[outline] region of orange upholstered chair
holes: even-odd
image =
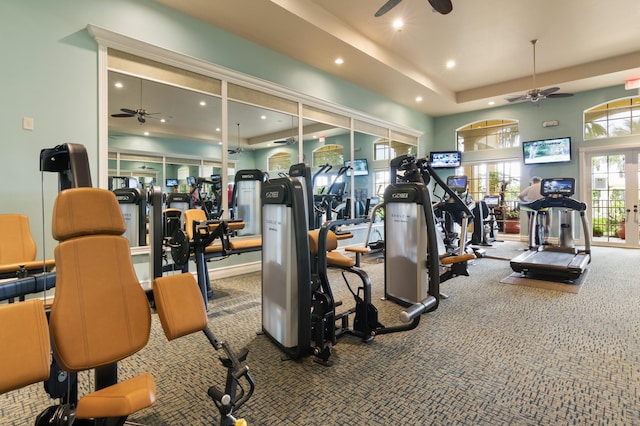
[[[42,300],[35,299],[27,301],[4,305],[0,306],[0,394],[34,383],[46,380],[49,376],[50,368],[50,340],[48,326]]]
[[[0,276],[9,276],[14,277],[22,271],[26,272],[35,271],[51,270],[54,265],[54,260],[36,260],[37,248],[32,235],[30,231],[29,220],[27,216],[20,214],[0,214],[0,233],[3,237],[0,240]]]
[[[50,324],[55,359],[64,371],[74,372],[110,366],[142,349],[149,340],[151,319],[147,298],[136,276],[132,263],[128,241],[123,235],[125,224],[117,199],[111,191],[94,188],[72,188],[59,193],[54,206],[52,227],[53,237],[60,242],[55,250],[56,272],[56,295],[51,309]],[[80,419],[124,417],[153,404],[155,400],[155,384],[151,374],[145,373],[131,379],[104,387],[79,399],[75,415]]]
[[[204,303],[198,284],[191,273],[182,273],[154,279],[153,286],[154,298],[159,318],[166,336],[169,341],[191,334],[202,331],[207,337],[211,345],[217,350],[223,349],[228,357],[220,357],[222,364],[228,369],[225,390],[218,389],[214,386],[209,389],[208,394],[214,401],[221,415],[220,420],[220,425],[247,425],[243,419],[236,420],[233,415],[253,394],[255,386],[245,362],[248,352],[246,348],[236,354],[226,342],[218,340],[208,326],[208,320]]]

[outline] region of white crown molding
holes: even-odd
[[[231,69],[139,40],[88,23],[87,30],[100,46],[114,49],[196,73],[267,93],[317,108],[338,113],[346,116],[418,138],[422,136],[423,132],[383,120],[344,106],[310,96],[259,78],[247,75]]]

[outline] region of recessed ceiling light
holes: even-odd
[[[415,99],[416,102],[422,102],[423,98],[421,96],[417,96]]]
[[[344,63],[344,60],[342,58],[338,57],[339,58],[336,58],[334,62],[336,63],[334,64],[340,65]]]
[[[449,60],[448,62],[447,60],[446,67],[449,69],[451,69],[455,67],[456,66],[456,62],[453,60]]]
[[[495,105],[495,101],[490,101],[489,100],[488,105],[493,106],[491,105]]]
[[[147,131],[145,131],[144,134],[145,136],[149,136],[149,132]]]
[[[215,129],[217,131],[215,132],[220,132],[221,130],[219,127]]]
[[[396,31],[400,31],[404,25],[404,23],[402,19],[397,19],[395,20],[394,20],[392,25],[393,27]]]
[[[120,82],[116,82],[114,85],[115,87],[119,89],[123,87],[123,84]]]
[[[200,101],[200,106],[206,106],[206,102],[204,101]]]
[[[263,120],[266,120],[267,117],[264,115],[263,114],[260,118]]]
[[[160,120],[161,123],[165,123],[166,121],[166,119],[162,118]]]
[[[219,141],[218,144],[221,145],[222,145],[222,141]]]

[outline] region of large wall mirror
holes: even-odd
[[[233,187],[236,172],[247,169],[258,169],[273,177],[287,174],[290,166],[300,162],[309,163],[315,178],[313,192],[319,202],[326,201],[327,213],[318,220],[340,217],[360,217],[366,214],[367,198],[377,202],[383,188],[388,182],[388,163],[393,156],[405,153],[417,154],[419,133],[406,129],[398,132],[395,127],[373,118],[275,87],[242,75],[228,79],[228,70],[221,73],[221,78],[214,78],[216,66],[185,57],[185,69],[180,67],[180,55],[164,52],[171,59],[161,63],[107,47],[105,56],[107,85],[108,135],[108,178],[110,190],[134,185],[143,190],[153,185],[161,187],[164,192],[188,193],[192,190],[191,177],[204,178],[216,175],[221,176],[221,208],[229,215],[230,201],[227,190]],[[259,233],[259,224],[248,228],[250,233]],[[110,37],[107,31],[100,39],[101,44]],[[344,166],[350,166],[349,172],[344,172]]]

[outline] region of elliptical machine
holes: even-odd
[[[420,182],[426,185],[433,179],[438,186],[442,188],[447,195],[447,209],[459,212],[460,228],[465,234],[461,239],[466,241],[466,232],[468,221],[472,220],[474,216],[469,207],[437,174],[426,159],[418,159],[409,155],[403,155],[391,160],[391,182]],[[463,275],[468,276],[467,262],[476,258],[476,254],[467,252],[466,245],[461,244],[457,247],[447,249],[441,232],[437,232],[437,254],[440,264],[440,283],[456,276]],[[435,219],[435,211],[438,205],[433,206]],[[434,230],[438,227],[434,221]],[[385,234],[387,226],[385,221]]]

